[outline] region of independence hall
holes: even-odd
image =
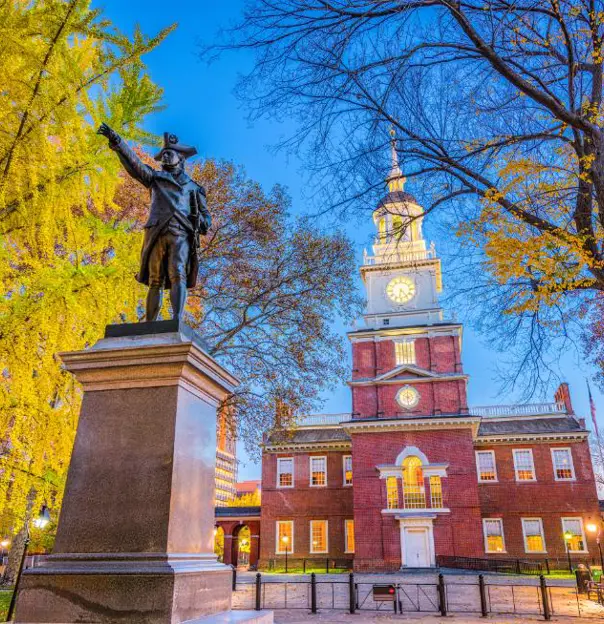
[[[445,318],[438,299],[442,288],[441,265],[433,245],[428,248],[422,234],[422,208],[413,196],[403,190],[405,181],[393,151],[392,169],[387,179],[388,192],[372,214],[377,233],[371,256],[366,253],[361,270],[367,298],[363,327],[348,334],[352,348],[352,413],[308,416],[293,430],[276,430],[264,438],[262,469],[262,500],[260,530],[260,568],[287,555],[297,558],[353,558],[356,571],[389,571],[446,564],[447,557],[544,559],[567,558],[567,548],[575,561],[595,558],[598,551],[593,524],[599,522],[598,500],[584,419],[574,413],[567,384],[561,384],[551,404],[468,407],[467,394],[468,374],[463,370],[461,325]]]

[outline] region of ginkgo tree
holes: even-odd
[[[604,4],[598,0],[317,0],[251,0],[239,25],[228,32],[218,49],[242,48],[257,55],[253,70],[243,77],[238,92],[252,107],[252,114],[296,118],[299,129],[284,141],[284,146],[300,150],[316,181],[323,181],[333,205],[345,210],[374,207],[388,166],[388,130],[395,129],[398,152],[410,184],[428,212],[437,211],[449,232],[458,231],[463,245],[455,271],[456,290],[476,321],[506,352],[518,347],[516,366],[505,371],[512,382],[522,370],[529,373],[528,393],[551,380],[547,370],[587,326],[581,320],[604,290],[604,133],[603,120]]]
[[[0,3],[0,208],[0,363],[0,525],[4,535],[20,530],[33,509],[45,502],[57,516],[77,421],[80,393],[70,376],[61,371],[59,353],[82,348],[99,338],[105,324],[123,317],[135,320],[140,291],[133,279],[141,239],[127,220],[115,218],[112,199],[120,182],[117,164],[94,131],[102,118],[134,140],[149,140],[140,125],[146,115],[158,109],[162,91],[147,76],[141,57],[160,44],[170,31],[170,27],[150,38],[137,31],[132,38],[119,33],[87,0],[12,0]],[[11,572],[20,549],[12,548]]]

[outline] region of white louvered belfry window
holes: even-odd
[[[395,349],[396,365],[412,364],[416,364],[415,351],[415,342],[412,340],[401,341],[395,342]]]
[[[513,453],[516,481],[535,481],[535,473],[532,450],[530,449],[514,449]]]

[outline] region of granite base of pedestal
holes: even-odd
[[[54,624],[80,622],[110,624],[172,624],[194,620],[206,614],[213,614],[229,610],[231,605],[231,570],[209,557],[140,555],[122,555],[110,560],[108,556],[72,555],[52,556],[40,567],[27,570],[22,577],[17,622]]]

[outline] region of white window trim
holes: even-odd
[[[346,487],[352,487],[353,483],[346,483],[346,459],[350,457],[351,463],[351,472],[352,470],[352,455],[345,455],[342,457],[343,479],[343,486]]]
[[[328,520],[310,520],[310,545],[309,552],[312,554],[329,554],[329,524]],[[313,524],[317,522],[324,523],[326,530],[326,550],[315,550],[312,541],[312,536]]]
[[[345,519],[344,524],[345,532],[345,548],[344,553],[349,554],[354,554],[355,551],[353,549],[352,551],[348,550],[348,522],[352,522],[353,524],[353,534],[354,532],[354,519],[350,518],[352,519]]]
[[[485,450],[483,451],[475,451],[475,457],[478,483],[498,483],[498,477],[495,450]],[[479,454],[484,454],[489,452],[493,458],[493,463],[495,476],[495,480],[484,480],[480,478],[481,471],[479,461]]]
[[[512,449],[514,466],[515,475],[515,479],[517,483],[533,482],[537,481],[534,460],[533,452],[531,448],[526,448],[522,449]],[[518,475],[518,470],[516,458],[516,453],[528,452],[530,453],[531,461],[531,465],[533,477],[530,479],[520,479]]]
[[[281,457],[277,458],[277,472],[276,485],[277,489],[287,489],[295,487],[295,463],[293,455],[292,457]],[[280,463],[283,461],[291,461],[292,467],[292,485],[280,485]]]
[[[565,528],[564,523],[565,520],[578,520],[580,523],[582,534],[581,536],[584,546],[587,546],[587,544],[583,519],[581,516],[577,516],[573,517],[562,517],[561,520],[563,539],[565,552],[567,549],[566,541],[564,537]],[[568,552],[576,554],[587,554],[590,552],[586,548],[582,550],[569,550]]]
[[[327,456],[310,455],[309,458],[309,487],[327,487],[328,481],[327,460]],[[325,466],[325,483],[322,485],[314,485],[312,482],[312,463],[313,459],[323,459]]]
[[[294,553],[294,520],[278,520],[275,524],[275,530],[276,532],[275,537],[276,541],[275,552],[277,554],[285,554],[285,550],[282,550],[280,545],[281,541],[279,538],[279,525],[283,523],[287,523],[291,525],[291,543],[287,549],[287,554],[289,555]]]
[[[494,554],[498,554],[507,553],[505,535],[503,523],[503,518],[499,517],[500,518],[495,517],[495,518],[482,518],[483,529],[483,533],[484,547],[485,553]],[[494,551],[488,550],[488,543],[486,529],[486,521],[499,521],[501,528],[501,533],[503,545],[503,551]]]
[[[574,461],[571,448],[569,447],[550,447],[551,458],[552,462],[552,468],[555,481],[564,482],[570,482],[576,480],[576,475],[574,467]],[[568,451],[570,459],[570,466],[572,474],[572,478],[558,478],[556,472],[556,467],[554,457],[554,451],[560,451],[562,450]]]
[[[523,537],[525,553],[530,554],[547,554],[547,549],[543,524],[542,518],[538,517],[531,517],[525,518],[521,518],[521,522]],[[539,551],[528,550],[527,537],[525,530],[525,521],[538,521],[540,525],[542,542],[545,550]]]

